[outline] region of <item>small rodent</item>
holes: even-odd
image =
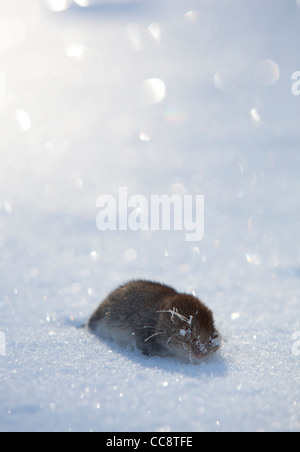
[[[119,287],[107,297],[91,317],[87,325],[89,330],[100,336],[111,339],[123,345],[128,345],[139,348],[144,355],[165,357],[170,356],[189,362],[198,361],[204,357],[218,350],[221,344],[220,336],[214,324],[213,314],[209,308],[202,303],[199,299],[192,295],[178,293],[172,288],[162,284],[146,281],[133,281]]]

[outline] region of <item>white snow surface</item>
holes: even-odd
[[[278,431],[300,431],[300,316],[299,179],[300,97],[292,95],[292,73],[299,71],[300,3],[292,0],[158,0],[132,1],[0,0],[0,342],[0,431],[111,431],[115,432]],[[224,337],[220,352],[198,365],[187,365],[170,359],[150,358],[97,338],[80,327],[109,292],[123,282],[138,277],[167,283],[180,291],[196,293],[214,312],[216,324]],[[201,242],[186,242],[184,231],[99,231],[96,226],[97,200],[101,194],[117,195],[120,187],[127,187],[130,194],[196,194],[205,196],[205,235]]]

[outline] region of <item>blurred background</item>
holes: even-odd
[[[300,68],[298,45],[300,34],[300,3],[293,0],[131,0],[49,0],[1,1],[0,36],[0,238],[2,275],[12,268],[5,282],[15,286],[30,283],[83,287],[84,299],[92,278],[99,277],[98,290],[130,276],[161,277],[170,280],[181,278],[185,286],[232,287],[232,282],[244,277],[258,279],[276,275],[280,263],[283,272],[299,275],[298,229],[299,225],[299,132],[300,98],[292,94],[292,74]],[[129,194],[205,194],[205,237],[201,243],[185,243],[183,233],[140,232],[136,233],[100,233],[96,227],[96,201],[101,194],[117,195],[120,186],[128,187]]]

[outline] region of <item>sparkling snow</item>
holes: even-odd
[[[0,431],[300,431],[300,250],[299,241],[300,217],[299,138],[300,102],[294,73],[299,70],[300,6],[298,1],[261,0],[109,0],[12,0],[1,3],[0,37]],[[157,280],[197,295],[210,306],[223,337],[223,348],[198,366],[150,357],[99,340],[80,327],[108,292],[128,279],[141,277]],[[103,194],[117,195],[120,187],[126,186],[130,194],[205,195],[205,235],[201,242],[186,242],[184,231],[98,231],[96,200]]]

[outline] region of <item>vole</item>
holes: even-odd
[[[198,361],[219,349],[221,343],[220,336],[215,326],[212,311],[196,297],[192,295],[179,293],[171,287],[155,282],[139,280],[130,282],[119,287],[106,298],[90,318],[87,325],[90,331],[102,337],[111,339],[122,345],[138,348],[145,356],[175,357],[188,362]]]

